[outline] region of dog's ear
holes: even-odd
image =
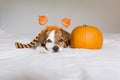
[[[70,38],[70,33],[62,29],[61,28],[62,34],[62,36],[66,39],[64,40],[69,40]]]

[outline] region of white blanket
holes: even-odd
[[[14,45],[14,42],[17,41],[24,43],[28,43],[29,42],[33,39],[33,35],[23,34],[17,35],[19,34],[13,34],[3,33],[4,32],[0,33],[0,80],[120,80],[120,34],[104,34],[104,43],[102,49],[98,50],[79,49],[67,48],[65,49],[61,52],[56,53],[52,53],[48,52],[47,54],[40,54],[35,51],[36,50],[30,49],[16,49]]]

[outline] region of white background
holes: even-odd
[[[47,24],[45,25],[56,25],[61,26],[61,19],[65,17],[67,17],[71,19],[72,23],[70,27],[70,28],[67,29],[67,31],[71,32],[76,26],[84,24],[96,26],[104,33],[119,33],[120,31],[120,0],[0,0],[0,28],[8,32],[25,33],[37,33],[43,28],[38,24],[38,20],[37,20],[39,15],[45,15],[47,16],[49,20]]]

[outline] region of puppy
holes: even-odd
[[[16,48],[34,48],[40,53],[46,53],[47,51],[54,52],[58,52],[63,50],[63,48],[65,48],[69,46],[70,44],[70,33],[60,28],[51,29],[47,28],[45,29],[38,34],[39,35],[35,37],[32,42],[28,43],[29,44],[24,44],[16,42],[15,43]]]

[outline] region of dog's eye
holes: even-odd
[[[47,40],[45,41],[47,42],[53,42],[49,39]]]
[[[64,40],[63,39],[59,39],[59,42],[63,42]]]

